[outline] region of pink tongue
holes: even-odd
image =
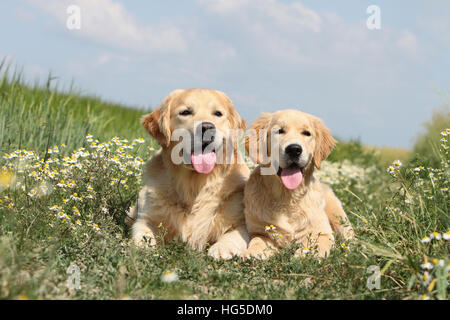
[[[209,152],[205,153],[193,154],[191,156],[191,162],[195,170],[199,173],[207,174],[211,172],[213,170],[216,163],[216,154],[213,152]]]
[[[302,174],[300,168],[295,166],[292,166],[281,170],[281,179],[285,187],[292,190],[295,189],[301,184],[302,180]]]

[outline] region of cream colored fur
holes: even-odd
[[[313,176],[314,167],[320,168],[320,164],[330,153],[334,145],[335,141],[320,119],[305,113],[294,110],[286,110],[270,114],[264,114],[252,124],[251,129],[258,131],[262,129],[270,130],[283,128],[285,132],[280,138],[280,147],[293,142],[300,144],[303,148],[303,154],[308,161],[303,176],[303,180],[299,187],[293,190],[286,189],[278,175],[261,175],[261,165],[253,171],[245,187],[244,196],[246,225],[251,239],[248,249],[241,256],[245,258],[253,257],[265,259],[274,254],[278,248],[290,243],[297,243],[301,245],[295,256],[300,256],[305,248],[312,249],[315,245],[318,250],[318,255],[322,257],[328,254],[334,243],[333,229],[337,234],[347,237],[353,237],[353,230],[339,200],[328,186],[323,184]],[[265,231],[265,226],[272,225],[276,227],[275,231]],[[305,135],[304,131],[309,131],[310,136]],[[274,233],[282,236],[275,238]],[[245,144],[248,150],[248,138]],[[269,135],[266,142],[270,144]],[[254,161],[261,162],[257,157]]]
[[[201,174],[194,171],[191,165],[175,165],[170,157],[174,142],[170,142],[170,136],[174,129],[183,128],[189,130],[193,128],[195,122],[206,121],[214,123],[218,131],[225,135],[227,129],[245,129],[245,123],[236,112],[230,99],[222,92],[203,89],[191,89],[187,90],[177,90],[171,93],[153,113],[144,117],[143,124],[152,136],[158,140],[162,147],[147,163],[144,178],[144,186],[139,195],[137,205],[131,209],[126,221],[132,228],[132,237],[136,244],[141,245],[148,243],[153,247],[162,241],[166,242],[178,237],[192,248],[202,250],[210,243],[209,255],[217,259],[228,259],[240,254],[246,249],[249,241],[244,219],[243,194],[244,185],[249,175],[249,171],[245,164],[217,164],[210,174]],[[179,116],[180,111],[188,106],[195,112],[192,116],[186,117]],[[213,114],[219,109],[224,116],[219,117]],[[235,156],[239,156],[235,150]]]

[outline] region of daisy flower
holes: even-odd
[[[441,240],[442,238],[441,234],[437,232],[432,232],[434,233],[430,234],[430,238],[432,239]]]
[[[423,243],[429,243],[431,240],[431,238],[429,237],[425,237],[420,241]]]
[[[447,241],[450,240],[450,231],[447,231],[447,232],[443,234],[443,239]]]
[[[161,281],[167,283],[175,282],[176,281],[180,279],[175,271],[165,271],[161,276]]]
[[[393,163],[393,164],[395,167],[396,168],[400,168],[402,166],[402,162],[399,160],[395,160]]]

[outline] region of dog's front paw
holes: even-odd
[[[348,226],[344,228],[343,235],[346,240],[351,240],[355,238],[355,234],[353,228],[350,226]]]
[[[157,243],[156,244],[156,240],[152,232],[150,231],[148,231],[142,234],[137,234],[133,236],[133,241],[135,245],[141,248],[150,247],[156,247]]]
[[[210,247],[208,254],[210,256],[217,260],[220,259],[230,260],[233,256],[241,254],[242,250],[241,248],[228,241],[219,241]]]
[[[246,250],[241,254],[241,258],[243,259],[247,259],[254,258],[260,260],[265,260],[271,257],[274,253],[274,249],[269,247],[268,247],[263,250],[258,249],[250,248]]]

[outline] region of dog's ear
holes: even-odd
[[[263,158],[263,154],[264,150],[261,150],[261,147],[267,148],[267,134],[269,125],[271,118],[271,113],[262,113],[262,115],[258,118],[251,124],[250,129],[245,137],[245,148],[249,156],[254,162],[258,164],[262,162]]]
[[[160,123],[161,115],[161,105],[150,114],[144,115],[141,122],[144,127],[152,137],[153,137],[157,140],[160,145],[164,147],[168,145],[167,140],[160,128],[159,121]]]
[[[168,147],[170,143],[171,134],[170,127],[170,114],[171,104],[175,96],[183,90],[175,90],[166,97],[163,103],[159,106],[150,114],[143,116],[142,120],[142,124],[149,134],[155,138],[162,147]]]
[[[313,123],[316,135],[315,138],[316,146],[314,151],[313,160],[314,164],[318,170],[322,164],[320,163],[328,157],[335,145],[336,141],[331,134],[330,130],[326,127],[321,119],[314,117],[313,119]]]

